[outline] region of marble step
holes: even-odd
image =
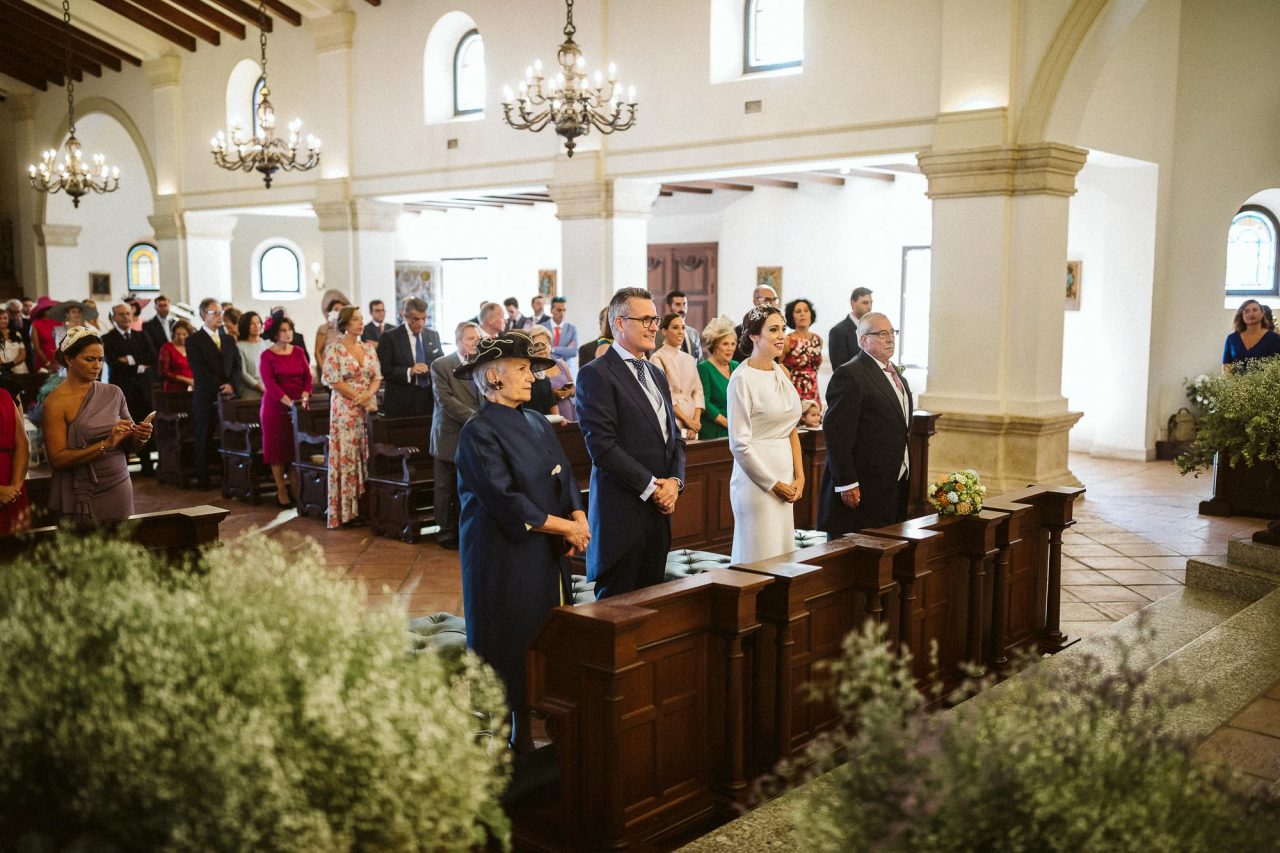
[[[1249,538],[1231,540],[1228,544],[1228,560],[1231,564],[1270,573],[1280,577],[1280,548],[1256,543]]]
[[[1211,590],[1236,596],[1255,602],[1280,587],[1280,574],[1235,563],[1230,558],[1208,556],[1188,559],[1185,580],[1187,588]]]

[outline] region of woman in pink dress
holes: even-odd
[[[815,400],[821,405],[818,389],[817,373],[823,360],[822,353],[823,342],[820,336],[810,330],[816,319],[816,314],[809,300],[801,298],[787,303],[784,314],[787,326],[795,331],[787,335],[785,342],[782,363],[790,373],[792,382],[801,400]]]
[[[292,505],[284,474],[287,466],[294,461],[294,436],[291,411],[294,401],[300,401],[306,405],[312,390],[312,374],[305,352],[292,344],[294,329],[293,322],[277,311],[268,320],[262,335],[272,344],[260,356],[258,371],[263,387],[260,409],[260,418],[264,462],[269,465],[276,485],[278,506],[285,509]]]
[[[29,460],[29,447],[22,416],[13,398],[6,392],[0,390],[0,537],[29,530],[33,524],[25,481]]]
[[[358,307],[346,305],[340,312],[337,323],[341,338],[329,346],[323,360],[323,381],[332,390],[330,422],[327,527],[332,528],[357,520],[360,513],[360,500],[365,490],[366,462],[369,452],[365,421],[366,413],[377,409],[377,392],[382,379],[375,344],[360,341],[364,320]]]

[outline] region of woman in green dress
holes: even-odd
[[[719,317],[711,321],[703,331],[702,338],[707,359],[698,363],[698,371],[703,387],[705,407],[698,436],[700,440],[728,437],[727,407],[727,389],[730,375],[740,362],[731,360],[738,342],[734,325],[727,317]]]

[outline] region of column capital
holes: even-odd
[[[352,11],[336,11],[322,17],[307,19],[305,24],[314,41],[316,52],[321,53],[352,48],[356,18]]]
[[[1068,197],[1076,193],[1075,176],[1085,164],[1088,151],[1059,143],[1043,142],[1027,145],[994,146],[946,151],[925,150],[916,156],[921,169],[928,179],[927,195],[930,199],[1006,195],[1051,195]]]
[[[5,105],[14,122],[30,121],[36,117],[36,97],[32,94],[14,94],[7,97]]]
[[[78,236],[82,230],[81,226],[74,225],[54,224],[33,224],[38,246],[47,247],[76,247],[78,243]]]
[[[186,235],[186,227],[184,219],[180,210],[149,216],[148,221],[153,229],[155,240],[171,240],[184,239]]]
[[[402,209],[402,205],[363,199],[323,202],[313,202],[312,206],[319,220],[319,231],[360,231],[393,232],[397,230]]]
[[[153,88],[157,89],[179,85],[181,77],[181,58],[176,55],[163,55],[143,62],[143,68]]]
[[[185,225],[185,237],[190,238],[198,238],[217,239],[231,241],[238,218],[234,215],[197,213],[187,212],[183,217]]]
[[[647,218],[651,215],[652,207],[660,189],[660,184],[652,182],[611,180],[605,179],[566,183],[555,183],[548,186],[549,193],[557,207],[556,217],[561,220],[611,218]]]

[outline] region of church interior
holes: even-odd
[[[1280,385],[1266,364],[1224,375],[1223,338],[1252,334],[1244,305],[1258,305],[1263,336],[1280,301],[1280,117],[1269,67],[1280,66],[1280,5],[1270,0],[656,0],[0,0],[0,301],[28,300],[9,328],[92,299],[103,335],[117,304],[135,305],[134,332],[156,316],[161,295],[199,331],[207,302],[289,323],[315,359],[313,397],[293,403],[286,507],[263,455],[258,400],[220,399],[214,422],[213,485],[192,450],[191,392],[153,385],[154,434],[128,463],[135,519],[104,534],[175,558],[260,537],[317,563],[358,609],[406,618],[420,646],[458,651],[466,644],[463,552],[442,541],[431,413],[402,419],[370,410],[360,524],[326,524],[332,390],[319,356],[332,292],[365,313],[384,303],[388,330],[418,298],[446,356],[460,357],[461,325],[514,297],[522,320],[555,299],[577,345],[613,337],[600,315],[619,288],[648,288],[660,316],[668,293],[687,296],[687,328],[701,332],[720,316],[738,325],[767,285],[778,308],[799,299],[811,309],[819,347],[864,287],[898,338],[894,364],[910,389],[908,511],[902,523],[829,539],[817,529],[831,430],[799,429],[806,492],[795,504],[795,551],[760,561],[733,561],[732,438],[688,439],[664,583],[596,601],[582,559],[572,560],[573,599],[552,610],[526,655],[534,750],[502,758],[502,820],[472,820],[485,832],[400,840],[336,832],[311,849],[729,849],[867,849],[803,834],[812,796],[853,785],[838,767],[761,804],[757,781],[841,728],[840,713],[805,693],[867,622],[910,653],[909,674],[934,720],[1000,702],[1021,659],[1049,672],[1092,654],[1108,672],[1128,642],[1149,685],[1180,677],[1194,700],[1169,718],[1195,766],[1230,773],[1247,809],[1280,802],[1280,480]],[[48,507],[55,470],[32,405],[59,365],[2,365],[30,437],[25,483],[35,530],[0,537],[0,573],[61,541]],[[1238,377],[1262,389],[1244,458],[1202,387],[1225,388]],[[987,489],[982,511],[960,517],[931,501],[935,480],[972,470]],[[596,448],[571,417],[549,421],[588,504]],[[957,689],[969,664],[1000,684],[958,705],[928,692]],[[837,367],[828,354],[815,373],[820,409]],[[17,612],[0,583],[0,623]],[[1199,453],[1193,474],[1174,458]],[[566,355],[573,376],[588,362]]]

